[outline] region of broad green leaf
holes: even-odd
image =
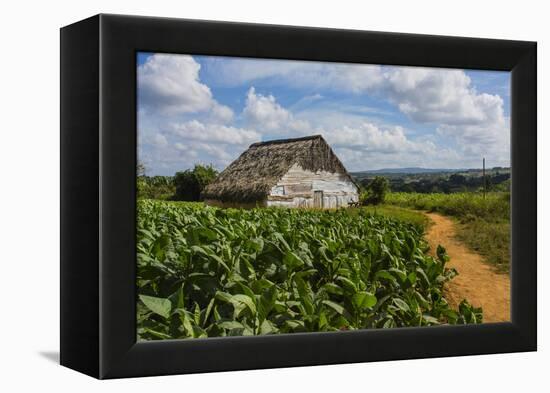
[[[328,325],[328,321],[326,315],[322,310],[319,315],[319,323],[318,321],[319,328],[320,330],[324,330]]]
[[[204,257],[209,258],[214,260],[220,265],[228,272],[231,270],[223,260],[211,250],[205,247],[195,245],[191,247],[192,252],[193,251],[197,254],[203,255]]]
[[[264,320],[261,325],[259,333],[262,335],[272,334],[277,332],[278,329],[276,327],[273,323],[268,320]]]
[[[147,308],[153,312],[165,318],[169,318],[171,313],[172,305],[169,299],[149,296],[143,295],[139,295],[140,300],[144,303]]]
[[[371,293],[362,291],[363,292],[357,292],[357,293],[353,295],[352,300],[353,303],[357,309],[372,308],[377,303],[377,299],[376,296]]]
[[[396,279],[391,273],[386,270],[380,270],[375,273],[375,279],[384,279],[389,281],[393,283],[396,283]]]
[[[192,321],[188,314],[189,313],[185,311],[180,313],[179,312],[180,318],[180,319],[185,330],[189,335],[194,336],[194,331]]]
[[[194,318],[194,322],[196,325],[200,325],[200,316],[201,311],[199,306],[195,301],[194,315],[193,313]]]
[[[256,314],[256,306],[253,299],[247,295],[242,294],[232,295],[230,302],[236,307],[240,308],[244,306],[249,309],[253,316],[254,315]]]
[[[289,250],[285,253],[283,260],[285,264],[290,270],[294,270],[301,267],[305,265],[305,263],[298,255],[293,252]]]
[[[264,290],[260,298],[258,305],[258,312],[260,320],[262,321],[266,319],[273,308],[277,299],[277,289],[275,285],[272,286]]]
[[[408,280],[411,285],[414,285],[416,282],[416,274],[413,270],[413,272],[409,273],[407,277]]]
[[[399,298],[394,298],[393,301],[394,304],[401,310],[405,312],[411,311],[410,310],[410,308],[407,303],[403,300]]]
[[[389,271],[399,278],[400,281],[403,282],[407,280],[407,274],[405,271],[395,268],[390,268]]]
[[[244,327],[240,322],[234,321],[223,321],[225,322],[221,322],[217,323],[217,326],[224,329],[243,329]]]
[[[336,284],[332,283],[328,283],[323,286],[323,287],[327,292],[338,295],[342,295],[344,294],[344,290],[339,286]]]
[[[203,318],[203,325],[204,327],[207,323],[211,313],[213,307],[215,302],[215,298],[212,298],[209,303],[205,311]]]
[[[353,293],[357,291],[357,287],[355,283],[348,278],[347,277],[339,276],[337,277],[337,281],[340,281],[346,290],[347,290]]]
[[[440,323],[438,319],[432,316],[425,314],[423,315],[422,316],[423,320],[424,320],[429,323],[434,324],[438,324]]]
[[[168,334],[161,332],[148,328],[144,328],[144,332],[146,332],[152,335],[157,338],[162,339],[171,339],[172,337]]]
[[[231,301],[232,295],[228,293],[220,291],[219,291],[215,293],[215,298],[222,301],[230,303]]]
[[[161,236],[155,240],[152,249],[152,253],[158,260],[162,262],[164,259],[166,254],[166,250],[170,243],[170,239],[167,235],[163,235]]]
[[[175,292],[171,295],[170,294],[169,300],[171,301],[173,309],[174,308],[184,308],[185,304],[184,303],[184,290],[183,292],[184,287],[184,283],[182,283]]]
[[[305,325],[303,321],[297,320],[286,320],[285,323],[288,326],[292,329],[304,329],[305,327]]]
[[[290,249],[290,247],[280,232],[276,232],[273,234],[276,239],[283,245],[282,249],[285,251],[291,250]]]
[[[328,300],[324,300],[321,302],[331,308],[339,314],[343,314],[345,310],[342,306],[334,302]]]

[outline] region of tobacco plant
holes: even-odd
[[[138,204],[137,258],[137,305],[138,337],[142,340],[196,338],[242,335],[259,335],[301,332],[314,332],[482,322],[482,311],[463,301],[458,310],[452,310],[442,294],[442,286],[458,273],[445,267],[448,258],[443,247],[438,246],[437,257],[430,256],[420,227],[360,210],[351,215],[346,209],[332,210],[306,210],[275,208],[251,209],[220,209],[193,203],[180,203],[140,200]]]

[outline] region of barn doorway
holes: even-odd
[[[313,202],[314,208],[323,208],[323,191],[319,190],[320,191],[315,190],[317,191],[314,191],[314,198]]]

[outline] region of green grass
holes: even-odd
[[[425,215],[419,212],[410,209],[391,205],[385,204],[383,205],[362,207],[361,209],[371,213],[381,215],[390,218],[395,219],[412,224],[420,231],[423,232],[428,228],[430,221]]]
[[[436,212],[466,220],[478,219],[481,218],[493,222],[501,220],[509,221],[510,207],[509,193],[503,192],[495,192],[489,193],[483,198],[483,194],[470,192],[446,194],[440,193],[403,193],[388,193],[385,200],[387,204],[427,211]]]
[[[459,223],[458,228],[457,237],[469,246],[473,250],[484,256],[486,260],[496,266],[498,270],[505,272],[509,272],[510,254],[510,222],[489,222],[483,219],[474,219],[468,221]]]
[[[485,197],[480,193],[450,193],[449,194],[435,193],[430,194],[414,193],[389,193],[386,197],[386,203],[401,207],[436,212],[456,218],[458,223],[458,230],[457,237],[464,242],[473,250],[484,256],[486,260],[494,265],[500,270],[505,272],[509,271],[510,255],[510,205],[509,192],[490,192]]]

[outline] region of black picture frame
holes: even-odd
[[[97,378],[109,378],[327,364],[527,351],[537,349],[536,282],[536,106],[536,43],[515,41],[326,29],[112,15],[104,14],[61,28],[61,364]],[[512,238],[511,287],[511,323],[352,331],[333,333],[301,333],[256,337],[233,337],[136,343],[136,224],[136,55],[138,51],[343,62],[511,71]]]

